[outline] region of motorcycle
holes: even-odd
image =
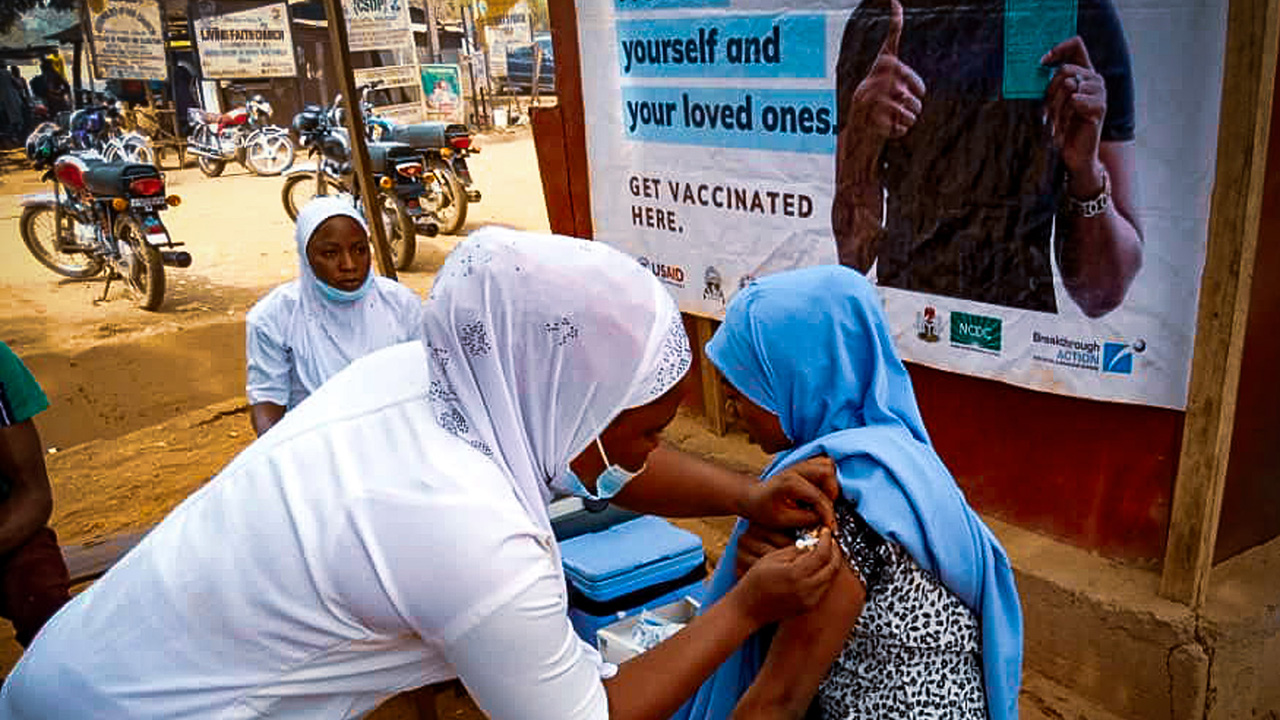
[[[422,155],[429,177],[423,178],[427,191],[421,202],[425,211],[437,221],[441,233],[456,234],[465,224],[469,203],[480,202],[481,192],[472,187],[473,181],[466,159],[470,153],[479,153],[479,148],[473,147],[469,130],[465,125],[436,121],[405,125],[398,125],[386,118],[374,114],[369,94],[380,86],[380,81],[361,86],[361,106],[369,140],[399,142],[407,144]]]
[[[299,210],[314,197],[332,194],[347,194],[353,198],[357,206],[361,206],[359,183],[355,181],[348,132],[341,124],[338,109],[341,95],[331,107],[308,106],[293,119],[293,126],[310,158],[316,158],[315,164],[292,168],[286,172],[286,179],[282,189],[282,203],[291,220],[296,220]],[[423,214],[418,201],[423,193],[421,157],[408,146],[397,143],[369,143],[368,149],[375,181],[379,188],[377,202],[386,229],[395,267],[399,270],[408,269],[416,253],[415,218]],[[428,236],[437,235],[438,225],[429,220],[422,231]]]
[[[272,111],[270,104],[260,95],[254,95],[242,106],[225,113],[211,113],[195,108],[188,109],[188,119],[192,129],[187,142],[188,152],[196,156],[199,167],[206,176],[217,177],[223,172],[228,162],[236,161],[255,174],[261,176],[277,176],[292,166],[296,150],[288,129],[269,124]]]
[[[165,178],[153,165],[120,161],[107,161],[94,151],[79,151],[69,133],[45,130],[29,136],[25,151],[37,170],[44,170],[42,180],[53,183],[53,192],[23,198],[19,227],[23,242],[37,261],[56,273],[71,278],[91,278],[105,273],[106,282],[100,302],[106,299],[112,281],[120,279],[125,282],[143,310],[154,311],[162,305],[165,289],[164,266],[186,268],[192,264],[189,252],[173,249],[184,244],[172,240],[158,213],[181,203],[177,195],[165,196]]]
[[[76,150],[96,151],[108,162],[121,161],[153,165],[155,156],[149,138],[135,131],[126,131],[121,128],[123,113],[123,103],[118,102],[98,104],[76,110],[61,118],[70,134]]]

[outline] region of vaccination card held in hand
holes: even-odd
[[[1041,64],[1041,58],[1058,44],[1076,34],[1077,18],[1077,0],[1005,0],[1003,99],[1043,99],[1054,70]]]

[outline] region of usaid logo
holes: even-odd
[[[682,267],[673,265],[666,265],[655,263],[646,257],[642,257],[637,258],[637,262],[642,266],[648,269],[660,280],[666,284],[681,288],[684,287],[686,275],[685,271]]]

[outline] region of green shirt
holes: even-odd
[[[44,392],[33,376],[23,363],[4,342],[0,342],[0,427],[6,427],[24,422],[49,407],[49,402]]]

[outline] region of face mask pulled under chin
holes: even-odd
[[[596,479],[596,492],[592,493],[571,468],[567,468],[559,483],[563,489],[576,496],[587,499],[600,501],[612,499],[633,479],[644,472],[645,466],[634,472],[629,471],[615,464],[611,464],[600,440],[597,436],[596,445],[606,466]]]
[[[362,286],[354,291],[344,291],[334,287],[316,277],[316,284],[322,296],[333,302],[340,303],[351,303],[363,298],[373,288],[375,281],[374,272],[370,269]]]

